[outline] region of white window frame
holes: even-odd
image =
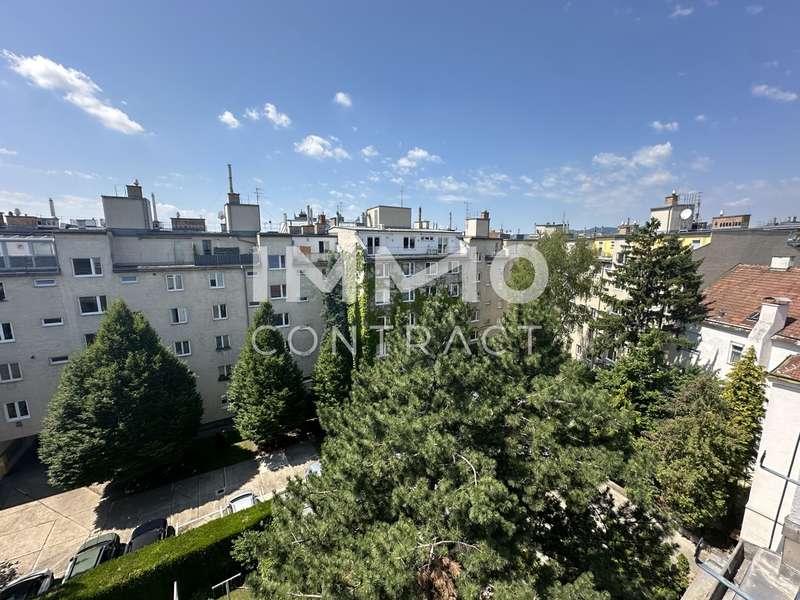
[[[273,316],[276,317],[281,316],[281,323],[279,324],[276,322],[273,323],[273,326],[277,328],[284,328],[290,326],[290,317],[288,312],[283,312],[279,313],[273,313]]]
[[[448,285],[448,294],[449,296],[454,298],[459,296],[460,294],[460,284],[456,283],[451,283],[449,284]]]
[[[413,277],[415,269],[414,268],[414,263],[409,261],[405,261],[407,262],[403,262],[401,267],[405,277]]]
[[[188,309],[185,307],[173,307],[169,309],[170,313],[170,323],[173,325],[178,325],[187,323],[189,319],[188,314]],[[177,311],[174,313],[178,320],[173,320],[173,311]]]
[[[375,305],[380,306],[385,305],[390,303],[390,295],[389,290],[375,290]]]
[[[221,303],[212,305],[212,320],[218,321],[228,319],[227,307],[226,303]]]
[[[209,289],[225,289],[225,276],[224,272],[220,271],[217,271],[209,273]]]
[[[220,334],[215,336],[215,350],[220,351],[231,350],[230,335],[228,334]]]
[[[12,322],[0,322],[0,344],[7,343],[12,343],[16,341]],[[10,332],[10,336],[7,336],[4,330],[4,325],[7,325]]]
[[[731,342],[729,347],[728,360],[728,364],[733,365],[739,361],[743,355],[745,351],[745,344],[736,342]],[[739,349],[735,352],[739,355],[734,361],[733,359],[735,350],[734,351],[734,347]]]
[[[471,322],[475,323],[480,321],[480,310],[477,308],[472,309],[472,310],[470,322]]]
[[[286,270],[286,258],[285,254],[269,254],[268,257],[268,270],[275,271],[282,270]],[[274,267],[270,265],[270,260],[275,257],[279,258],[278,259],[278,266]]]
[[[427,262],[426,265],[426,270],[429,275],[438,275],[438,264],[435,262]]]
[[[287,298],[287,284],[274,284],[270,286],[270,300],[282,300]],[[277,286],[280,285],[281,295],[279,296],[272,296],[272,288]]]
[[[181,357],[191,356],[192,352],[190,340],[180,340],[173,342],[173,350],[176,356]],[[184,348],[188,349],[184,353]],[[178,349],[180,344],[180,350]]]
[[[4,379],[0,375],[0,384],[11,383],[24,380],[22,369],[20,363],[16,362],[11,362],[9,363],[4,363],[0,364],[0,367],[6,367],[8,377]],[[18,373],[17,377],[13,376],[12,367],[14,365],[16,365],[16,369]]]
[[[119,277],[120,284],[125,285],[135,284],[138,283],[138,276],[134,275],[123,275]]]
[[[30,418],[30,411],[26,400],[16,400],[9,402],[4,402],[4,411],[7,422],[15,422],[25,420]],[[8,407],[13,405],[16,416],[12,417]],[[25,408],[25,416],[21,415],[20,408],[23,404]]]
[[[165,275],[165,282],[166,288],[168,292],[177,292],[184,291],[183,278],[182,274],[173,273]]]
[[[260,302],[255,300],[252,300],[248,302],[248,308],[257,308],[259,305],[260,307]]]
[[[78,257],[71,259],[73,268],[73,276],[81,278],[96,277],[103,277],[102,263],[100,257]],[[85,274],[76,274],[75,263],[76,260],[87,260],[89,261],[91,273]]]
[[[78,298],[79,309],[81,316],[86,316],[101,315],[106,313],[107,309],[107,297],[104,295],[97,295],[95,296],[86,296]],[[98,311],[88,312],[83,312],[83,309],[81,305],[81,298],[94,298],[97,305]],[[103,299],[101,302],[101,298]]]
[[[57,284],[57,280],[49,278],[38,278],[33,280],[33,286],[38,288],[51,287],[55,287]]]
[[[63,326],[64,322],[63,317],[47,317],[41,319],[42,327],[54,327]],[[56,322],[47,323],[48,320]]]
[[[218,381],[229,381],[232,376],[233,370],[233,364],[226,364],[224,365],[218,365]]]
[[[60,365],[65,364],[69,362],[69,355],[60,355],[58,356],[54,356],[49,358],[49,365]],[[62,359],[64,360],[59,360]]]
[[[415,295],[416,290],[411,289],[407,292],[401,292],[401,301],[407,303],[412,302],[414,301],[416,296]]]
[[[375,264],[376,272],[376,278],[384,279],[389,277],[390,266],[388,262],[379,262]]]

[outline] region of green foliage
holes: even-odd
[[[172,600],[173,581],[178,581],[180,598],[189,598],[196,593],[203,593],[203,599],[209,596],[211,586],[229,577],[241,568],[231,555],[232,542],[240,534],[259,527],[261,523],[271,518],[272,504],[268,501],[247,509],[215,520],[174,537],[169,538],[103,564],[60,586],[45,596],[46,600],[140,600],[144,598],[152,600]]]
[[[270,303],[264,302],[257,309],[246,337],[246,341],[238,358],[227,394],[235,426],[243,438],[251,440],[262,448],[272,443],[282,434],[302,423],[308,415],[309,410],[301,373],[289,352],[283,336],[275,328],[266,328],[273,325],[273,311]]]
[[[567,244],[569,237],[565,232],[555,232],[537,241],[536,248],[545,258],[549,273],[547,286],[539,300],[544,305],[554,309],[560,326],[559,334],[564,335],[587,322],[590,316],[589,307],[580,301],[589,298],[593,290],[593,277],[596,266],[596,259],[589,241],[584,238],[577,238],[570,249]],[[508,284],[514,289],[526,289],[534,280],[534,269],[530,262],[523,260],[518,260],[513,263]]]
[[[615,406],[635,411],[637,418],[637,431],[647,428],[659,415],[659,411],[663,408],[663,397],[672,392],[680,375],[680,371],[668,362],[666,348],[669,338],[668,334],[657,329],[652,329],[643,334],[635,345],[610,368],[597,371],[598,385],[609,393]]]
[[[461,301],[449,302],[439,293],[423,303],[418,321],[432,333],[425,352],[407,348],[402,333],[394,330],[387,337],[388,356],[359,371],[334,432],[323,444],[321,476],[290,483],[286,494],[275,500],[274,520],[265,533],[250,535],[236,553],[259,564],[249,584],[258,598],[283,598],[300,594],[355,598],[476,598],[493,588],[498,598],[541,597],[601,599],[610,596],[593,589],[591,578],[580,575],[588,569],[613,597],[613,589],[636,589],[632,598],[661,598],[649,591],[675,583],[671,566],[671,547],[663,543],[663,530],[654,530],[644,548],[652,578],[645,569],[629,584],[621,568],[604,575],[599,559],[592,565],[575,548],[591,547],[598,558],[613,529],[612,551],[632,552],[622,541],[654,523],[642,513],[634,519],[607,511],[604,524],[584,518],[585,528],[573,530],[569,542],[551,532],[564,526],[572,515],[590,515],[604,507],[597,488],[623,466],[628,417],[611,405],[606,394],[583,383],[583,371],[569,362],[556,375],[535,377],[527,388],[457,341],[449,344],[454,326],[468,331],[468,309]]]
[[[720,383],[712,373],[701,372],[683,381],[665,403],[666,417],[656,425],[646,441],[646,451],[650,452],[655,466],[654,475],[663,502],[684,526],[697,529],[706,526],[722,518],[726,513],[737,477],[734,450],[738,445],[732,425],[731,413],[722,396]]]
[[[731,425],[734,431],[735,438],[738,442],[735,452],[734,468],[740,480],[747,480],[750,476],[750,468],[756,457],[761,429],[761,421],[764,417],[766,400],[765,391],[765,371],[757,362],[754,348],[750,346],[728,375],[723,388],[722,395],[731,413]]]
[[[179,462],[197,430],[202,412],[202,403],[189,369],[161,344],[156,333],[141,313],[133,312],[119,299],[111,304],[99,327],[95,341],[84,352],[71,358],[62,375],[58,390],[49,404],[40,435],[39,456],[48,469],[49,483],[60,488],[73,487],[111,480],[124,482],[135,480]]]
[[[611,310],[602,314],[594,324],[600,335],[595,339],[594,352],[598,354],[610,349],[637,343],[641,335],[652,328],[660,329],[675,336],[681,335],[686,325],[701,321],[706,313],[701,291],[702,278],[698,272],[699,261],[693,260],[690,247],[684,245],[675,234],[658,233],[658,220],[652,219],[629,238],[630,247],[626,262],[612,271],[611,280],[615,287],[626,291],[626,295],[621,298],[609,293],[603,293],[601,297]]]
[[[327,430],[332,419],[336,418],[340,407],[345,401],[349,395],[352,381],[353,357],[346,345],[341,339],[336,339],[333,329],[328,328],[325,333],[319,351],[313,374],[316,409],[322,427]],[[340,332],[349,341],[348,331],[345,329]]]

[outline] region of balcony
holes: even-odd
[[[213,254],[209,255],[194,255],[194,266],[236,266],[240,265],[251,266],[254,264],[253,254]]]
[[[39,256],[29,255],[21,256],[0,256],[0,273],[44,273],[55,274],[60,272],[57,257],[52,255],[43,255]]]

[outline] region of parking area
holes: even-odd
[[[63,574],[68,560],[86,539],[107,532],[117,532],[125,543],[136,525],[153,518],[166,517],[179,533],[218,517],[230,497],[241,491],[251,491],[264,500],[283,490],[292,476],[302,476],[310,463],[318,458],[314,446],[308,442],[302,442],[286,449],[136,494],[112,498],[104,497],[104,486],[91,486],[54,494],[37,473],[12,475],[0,481],[0,562],[9,561],[18,575],[47,568],[51,569],[58,578]]]

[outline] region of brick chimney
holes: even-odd
[[[772,336],[785,327],[790,303],[790,299],[783,297],[765,297],[762,302],[758,321],[748,336],[748,343],[755,348],[757,363],[765,367],[768,365],[769,358],[772,346]]]

